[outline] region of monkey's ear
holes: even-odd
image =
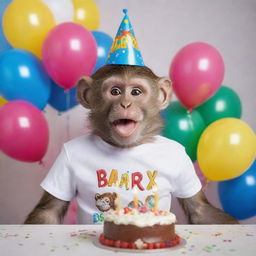
[[[92,88],[92,84],[93,80],[91,77],[87,76],[82,78],[81,77],[77,84],[77,98],[81,105],[82,105],[86,108],[90,108],[90,102],[92,91],[91,93]]]
[[[98,193],[96,193],[95,196],[95,200],[98,200],[100,198],[100,194]]]
[[[158,102],[159,100],[159,109],[162,110],[166,108],[169,104],[171,100],[172,92],[172,84],[171,80],[166,77],[162,77],[158,82],[159,90]]]
[[[115,192],[112,193],[112,198],[115,200],[117,197],[117,193]]]

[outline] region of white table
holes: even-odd
[[[256,225],[176,225],[176,233],[186,240],[186,244],[183,248],[159,253],[140,253],[116,252],[99,248],[95,246],[93,242],[102,231],[102,225],[0,225],[0,256],[19,256],[28,255],[45,256],[49,255],[54,256],[63,256],[67,255],[78,256],[93,255],[97,256],[120,255],[176,255],[190,255],[208,255],[212,256],[231,255],[248,256],[246,255],[256,256]]]

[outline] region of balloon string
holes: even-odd
[[[69,113],[67,113],[66,118],[66,127],[67,139],[70,140],[70,117]],[[69,110],[70,106],[70,98],[71,96],[69,88],[68,90],[65,90],[66,96],[66,110]]]
[[[44,166],[42,167],[46,167],[46,166],[45,162],[41,159],[40,161],[39,159],[39,165]]]

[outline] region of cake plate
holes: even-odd
[[[138,249],[120,248],[112,247],[103,245],[99,242],[98,238],[93,239],[93,244],[97,247],[103,249],[110,250],[116,252],[121,252],[138,253],[156,253],[176,251],[176,250],[181,248],[185,246],[186,244],[186,240],[180,237],[180,242],[178,245],[171,247],[167,248],[151,249]]]

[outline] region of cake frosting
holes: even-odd
[[[172,247],[180,243],[179,237],[175,233],[175,227],[176,217],[172,212],[157,210],[156,212],[152,209],[144,207],[137,207],[132,209],[127,207],[118,211],[114,210],[110,210],[104,213],[104,221],[103,232],[99,239],[100,243],[104,245],[119,248],[142,249],[155,249]]]
[[[152,226],[157,224],[162,225],[166,225],[171,224],[176,222],[176,217],[173,213],[165,211],[160,211],[156,214],[155,212],[151,211],[141,211],[138,209],[132,209],[129,213],[131,214],[128,214],[124,211],[117,212],[117,211],[111,209],[107,212],[104,213],[104,220],[109,222],[113,222],[117,225],[123,224],[126,225],[134,225],[140,227]]]

